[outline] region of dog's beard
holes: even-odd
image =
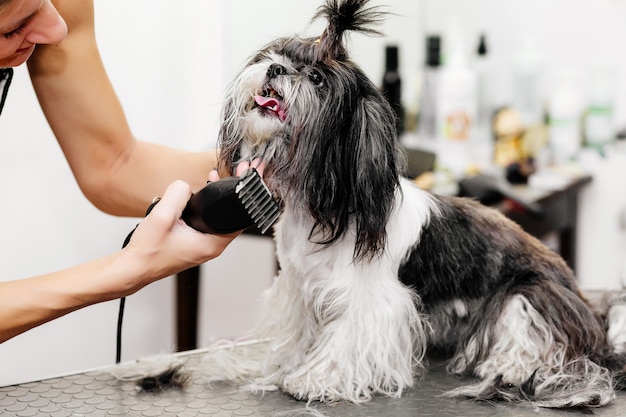
[[[246,67],[232,85],[229,94],[229,107],[225,112],[225,125],[231,125],[232,132],[242,136],[240,146],[245,147],[240,157],[244,159],[258,156],[258,150],[273,138],[282,136],[286,129],[285,121],[281,121],[278,116],[272,114],[264,108],[256,104],[255,96],[263,94],[263,90],[267,86],[266,77],[268,62],[262,61]],[[285,100],[281,100],[283,108]],[[239,161],[228,161],[234,163]]]
[[[250,154],[257,154],[257,149],[260,149],[270,141],[278,137],[281,137],[282,127],[278,124],[282,124],[274,117],[261,114],[256,110],[252,110],[243,118],[244,133],[248,142],[242,145],[249,149]],[[251,156],[244,159],[251,159]]]

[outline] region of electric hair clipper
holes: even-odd
[[[271,193],[256,170],[252,167],[239,177],[227,177],[214,182],[210,182],[191,197],[181,216],[184,222],[200,232],[218,234],[227,234],[248,228],[254,225],[263,233],[267,231],[280,215],[280,209],[278,204],[273,198]]]

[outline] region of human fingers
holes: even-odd
[[[247,161],[242,161],[237,165],[235,174],[236,176],[240,176],[247,170],[254,165],[251,164]],[[213,169],[209,174],[208,179],[209,182],[212,182],[220,180],[221,178],[217,169]]]
[[[266,163],[259,158],[256,158],[250,162],[248,161],[243,161],[238,164],[236,170],[236,176],[240,176],[247,170],[251,168],[255,168],[259,173],[262,177],[263,170],[265,169]]]
[[[180,180],[176,180],[168,186],[166,190],[153,210],[156,213],[161,212],[167,216],[174,219],[178,219],[186,205],[192,194],[190,186],[185,182]]]
[[[141,279],[144,285],[155,280],[175,273],[219,256],[228,245],[240,232],[224,235],[217,235],[202,233],[192,229],[179,218],[192,192],[188,184],[182,181],[174,181],[166,190],[162,197],[149,214],[138,226],[125,250],[143,272]]]
[[[252,162],[246,161],[242,161],[237,165],[235,175],[240,176],[247,170],[251,168],[255,168],[259,173],[261,177],[266,166],[266,162],[261,160],[260,158],[255,158]],[[208,182],[214,182],[220,180],[221,178],[217,169],[214,169],[209,172],[208,178]]]
[[[214,182],[219,180],[220,178],[220,176],[216,168],[209,172],[208,181],[210,182]]]
[[[257,158],[252,161],[251,166],[252,167],[256,169],[261,177],[262,177],[264,170],[266,166],[266,161],[261,160],[260,158]]]
[[[241,176],[243,173],[249,169],[251,165],[249,161],[242,161],[237,165],[235,174],[237,175],[235,176]]]

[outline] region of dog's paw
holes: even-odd
[[[311,369],[306,372],[285,377],[280,385],[282,390],[298,400],[328,402],[346,402],[358,404],[365,403],[371,400],[375,394],[396,398],[400,397],[404,389],[412,386],[412,381],[405,383],[397,381],[392,383],[389,378],[372,378],[371,374],[367,376],[351,375],[341,375],[333,370],[322,371]]]
[[[370,392],[361,392],[360,394],[352,389],[334,384],[326,384],[324,380],[314,379],[308,376],[292,379],[282,385],[282,390],[296,399],[309,402],[315,401],[324,402],[345,402],[360,403],[367,402],[371,397]]]

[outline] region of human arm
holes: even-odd
[[[132,294],[150,283],[218,256],[237,234],[220,236],[200,233],[188,227],[180,218],[180,214],[191,194],[190,186],[178,180],[168,187],[162,199],[136,229],[130,242],[124,249],[102,258],[60,271],[31,278],[0,283],[0,343],[29,329],[86,306]]]
[[[216,166],[216,152],[188,152],[137,140],[129,127],[122,107],[105,71],[96,43],[94,28],[94,6],[92,0],[56,0],[52,2],[68,24],[69,35],[60,45],[39,45],[28,62],[31,79],[42,108],[81,189],[86,196],[96,207],[110,214],[128,216],[142,216],[154,196],[162,193],[166,186],[175,179],[181,179],[189,183],[194,190],[201,188],[210,170]]]

